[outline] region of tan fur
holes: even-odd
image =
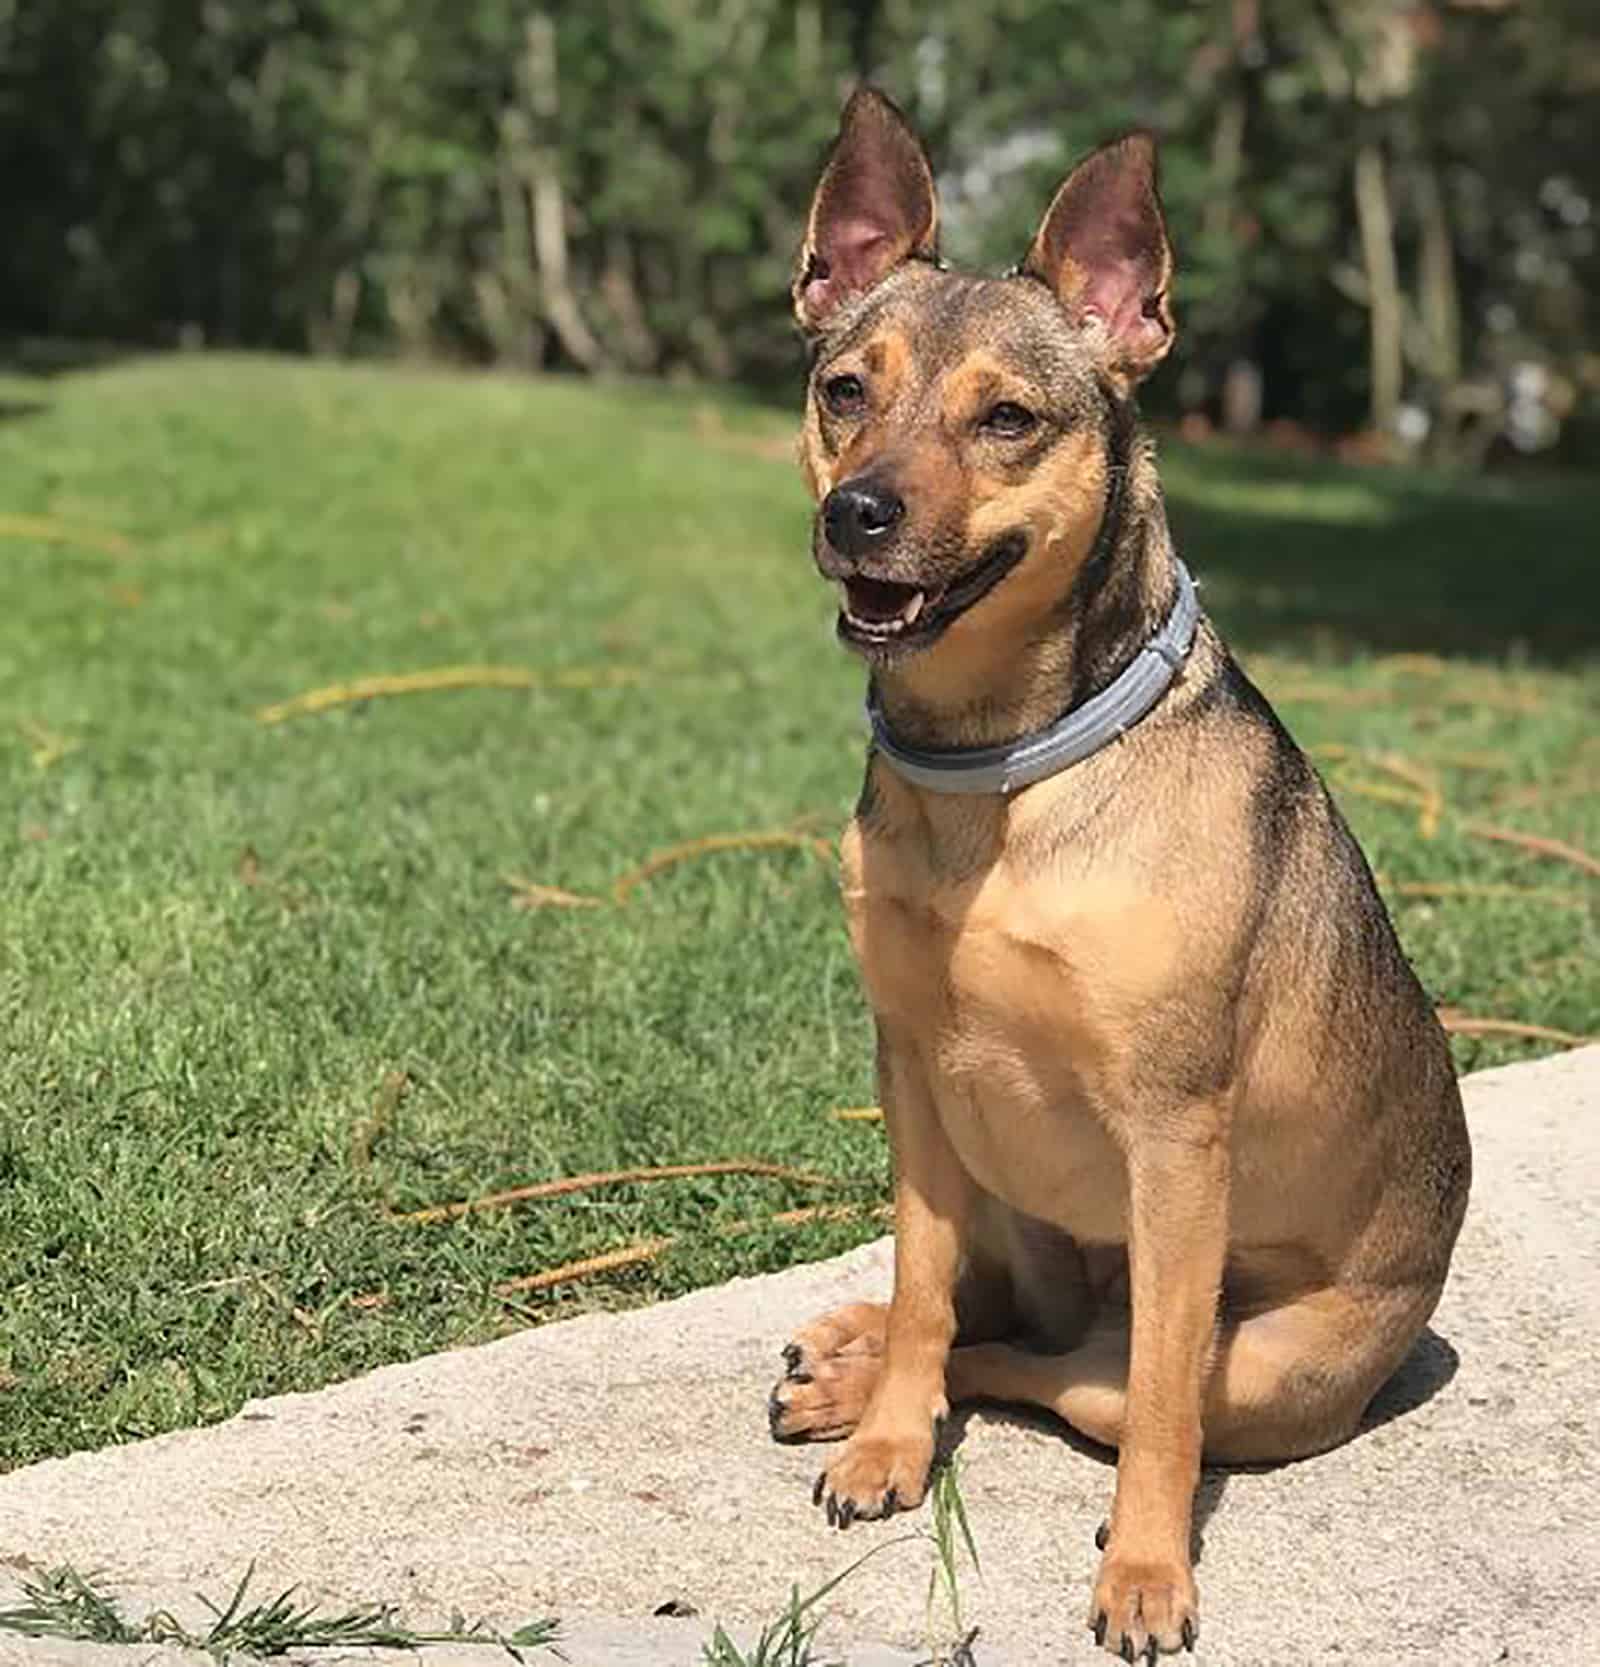
[[[1012,797],[935,795],[909,784],[877,755],[843,847],[842,888],[853,945],[877,1025],[879,1082],[895,1168],[896,1280],[890,1305],[854,1304],[798,1332],[770,1410],[781,1439],[850,1437],[817,1485],[832,1521],[885,1514],[920,1500],[948,1402],[989,1396],[1044,1405],[1119,1454],[1110,1534],[1089,1610],[1098,1640],[1129,1659],[1193,1645],[1199,1608],[1188,1548],[1200,1461],[1298,1458],[1345,1439],[1433,1311],[1464,1207],[1470,1156],[1443,1038],[1396,946],[1371,882],[1320,785],[1203,622],[1184,671],[1151,714],[1113,745]],[[860,374],[871,397],[845,422],[809,403],[801,448],[817,497],[866,471],[895,483],[906,510],[871,575],[939,595],[1008,533],[1026,541],[1004,578],[923,649],[877,666],[877,696],[896,729],[926,745],[983,743],[1041,726],[1112,633],[1170,607],[1172,559],[1151,452],[1134,445],[1116,499],[1120,544],[1107,556],[1109,409],[1095,392],[1171,326],[1164,293],[1172,269],[1156,204],[1142,257],[1159,289],[1140,313],[1121,306],[1121,344],[1067,306],[1091,278],[1062,266],[1056,297],[1022,281],[981,287],[922,268],[896,273],[838,314],[812,380]],[[1155,203],[1147,148],[1097,154],[1063,189],[1081,216],[1107,191]],[[982,413],[1004,399],[1062,413],[1034,450],[995,442]],[[1091,559],[1122,564],[1118,604],[1071,606]],[[1069,264],[1074,227],[1035,241]]]

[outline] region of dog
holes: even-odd
[[[1189,1542],[1200,1463],[1293,1460],[1343,1442],[1413,1345],[1439,1298],[1470,1188],[1470,1147],[1446,1038],[1398,943],[1366,862],[1318,776],[1201,612],[1169,534],[1152,446],[1135,424],[1134,392],[1173,344],[1172,263],[1150,136],[1137,132],[1090,153],[1061,184],[1019,268],[1000,278],[956,274],[938,259],[936,185],[922,143],[886,96],[866,87],[851,96],[811,206],[792,296],[811,359],[801,461],[815,498],[814,564],[841,589],[837,636],[866,662],[873,733],[864,786],[842,844],[841,882],[852,941],[876,1024],[878,1082],[895,1172],[893,1299],[826,1313],[793,1335],[768,1413],[780,1441],[846,1439],[813,1494],[839,1527],[920,1503],[949,1404],[978,1398],[1042,1406],[1119,1456],[1088,1621],[1098,1644],[1129,1661],[1194,1647],[1200,1617]]]

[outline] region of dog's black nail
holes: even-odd
[[[1097,1616],[1092,1626],[1097,1647],[1103,1647],[1108,1627],[1108,1616],[1102,1611]]]
[[[1095,1531],[1094,1542],[1097,1550],[1104,1551],[1109,1543],[1110,1533],[1109,1520],[1102,1520]]]
[[[820,1473],[815,1482],[812,1497],[814,1506],[820,1506],[823,1500],[823,1496],[826,1479],[826,1473]]]
[[[890,1487],[885,1494],[882,1502],[881,1517],[886,1519],[892,1516],[898,1507],[897,1489]]]
[[[1125,1633],[1122,1638],[1120,1654],[1124,1661],[1131,1664],[1135,1661],[1135,1651],[1131,1637]]]
[[[1152,1636],[1148,1641],[1145,1653],[1146,1667],[1156,1667],[1159,1650],[1157,1640]]]
[[[830,1526],[838,1526],[838,1503],[835,1495],[829,1492],[825,1508],[827,1520]]]
[[[770,1432],[776,1438],[779,1434],[779,1426],[783,1412],[783,1408],[778,1398],[776,1390],[769,1397],[767,1408]]]
[[[792,1369],[798,1365],[802,1356],[802,1352],[798,1344],[791,1342],[784,1346],[781,1352],[781,1357],[788,1368]]]
[[[1182,1640],[1185,1651],[1192,1653],[1194,1649],[1197,1633],[1195,1624],[1192,1619],[1186,1617],[1182,1622],[1181,1631]]]
[[[856,1513],[855,1501],[846,1498],[839,1510],[839,1527],[846,1530],[855,1519]]]

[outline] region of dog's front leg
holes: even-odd
[[[895,1285],[887,1319],[883,1369],[858,1426],[835,1462],[817,1479],[815,1502],[825,1504],[829,1521],[846,1528],[855,1518],[884,1517],[919,1504],[925,1492],[940,1423],[947,1413],[946,1366],[956,1330],[955,1293],[974,1190],[941,1125],[923,1063],[910,1045],[895,1041],[880,1022],[878,1053],[879,1090],[892,1149],[895,1173]]]
[[[1213,1356],[1227,1240],[1229,1171],[1227,1107],[1220,1103],[1191,1103],[1143,1123],[1128,1153],[1131,1349],[1115,1496],[1107,1546],[1094,1589],[1089,1621],[1099,1643],[1128,1660],[1191,1647],[1198,1630],[1198,1603],[1190,1556],[1191,1517],[1202,1448],[1202,1404]]]

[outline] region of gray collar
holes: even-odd
[[[1199,613],[1196,587],[1184,563],[1174,558],[1178,595],[1163,627],[1106,688],[1043,729],[999,745],[972,748],[920,749],[895,740],[873,691],[868,690],[867,711],[875,747],[898,774],[919,787],[946,794],[1009,794],[1070,767],[1125,733],[1152,709],[1176,676],[1193,644]]]

